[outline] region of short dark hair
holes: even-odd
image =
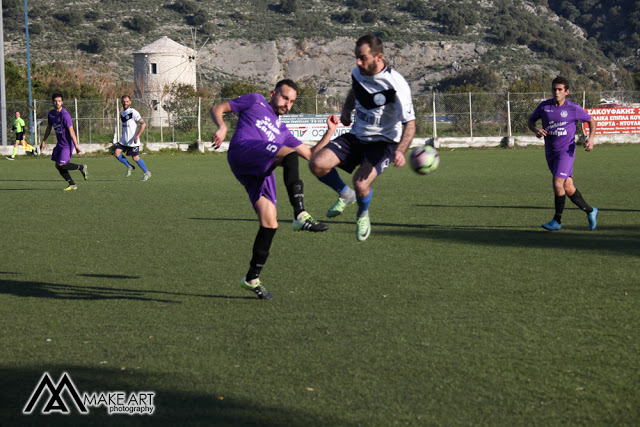
[[[297,92],[298,91],[298,87],[296,83],[293,80],[289,79],[285,79],[281,80],[276,84],[275,89],[276,90],[280,89],[281,86],[286,85],[290,87],[296,91]]]
[[[129,98],[131,101],[131,97],[130,96],[125,94],[125,96],[124,94],[121,98],[122,101],[124,98]]]
[[[567,79],[561,76],[557,76],[552,82],[552,89],[555,84],[560,84],[564,85],[565,90],[569,90],[569,83]]]
[[[383,44],[380,38],[374,34],[367,34],[367,35],[360,37],[357,41],[355,46],[360,47],[365,44],[368,44],[372,53],[375,55],[383,53]]]
[[[60,97],[62,101],[63,99],[64,101],[63,95],[60,93],[54,93],[52,96],[52,101],[56,100],[54,99]]]

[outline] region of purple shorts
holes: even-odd
[[[71,159],[72,153],[72,146],[64,146],[56,145],[53,150],[51,160],[59,164],[63,165],[69,163]]]
[[[546,158],[548,166],[554,178],[555,177],[566,179],[572,177],[573,165],[575,158],[574,156],[571,156],[566,153],[557,153],[555,154],[547,155]]]
[[[276,205],[277,199],[275,177],[273,173],[274,165],[278,151],[284,146],[274,142],[267,144],[262,140],[239,140],[230,144],[227,155],[227,159],[232,171],[237,179],[245,188],[249,196],[250,200],[255,210],[257,201],[263,196]]]
[[[384,141],[363,142],[353,135],[348,133],[342,135],[331,141],[326,147],[332,151],[339,158],[340,162],[339,167],[344,170],[350,173],[366,159],[376,170],[379,177],[393,160],[397,146],[397,144]]]

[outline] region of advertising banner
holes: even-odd
[[[295,137],[302,141],[319,141],[324,134],[327,128],[326,121],[330,114],[287,114],[280,117],[281,122],[285,123],[287,127]],[[348,133],[352,126],[345,126],[339,124],[332,138],[332,139],[345,133]]]
[[[640,134],[640,108],[621,107],[615,108],[599,108],[585,109],[597,122],[596,135],[631,134]],[[589,127],[588,123],[584,123],[584,130],[585,134],[589,133]]]

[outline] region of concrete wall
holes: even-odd
[[[497,147],[514,148],[520,146],[528,146],[532,145],[543,146],[544,141],[533,136],[522,136],[518,137],[506,138],[496,137],[458,138],[453,137],[439,138],[434,142],[432,138],[414,138],[411,147],[429,144],[437,148],[493,148]],[[596,145],[600,143],[640,143],[640,135],[603,135],[596,137]],[[184,151],[188,150],[192,142],[171,142],[163,143],[155,142],[144,145],[145,151],[150,152],[158,151],[165,148],[178,149]],[[85,153],[108,152],[112,144],[81,144],[81,148]],[[228,142],[223,143],[219,150],[212,150],[210,142],[202,142],[197,145],[200,152],[210,151],[221,152],[228,151]],[[0,146],[0,156],[10,156],[14,145]],[[50,156],[55,144],[48,144],[44,154]],[[26,154],[20,147],[16,156],[21,156]],[[314,146],[316,142],[305,142],[309,147]]]

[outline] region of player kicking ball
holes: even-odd
[[[232,113],[238,115],[237,127],[229,143],[227,159],[232,171],[237,179],[245,188],[259,220],[259,229],[254,242],[252,256],[248,272],[241,282],[242,288],[253,291],[261,299],[274,299],[273,295],[265,289],[258,277],[267,260],[272,242],[278,227],[276,204],[276,186],[274,168],[282,165],[285,184],[294,213],[293,227],[295,231],[322,232],[328,230],[328,226],[315,220],[304,208],[303,183],[300,179],[298,162],[299,156],[309,160],[312,154],[311,150],[292,135],[283,122],[278,117],[289,112],[297,96],[297,85],[289,79],[278,82],[268,102],[260,93],[252,93],[213,106],[211,110],[212,118],[218,129],[212,137],[213,147],[217,149],[226,138],[227,127],[223,119],[224,113]],[[337,127],[336,117],[323,138],[325,144]]]
[[[119,141],[115,146],[114,157],[127,167],[125,178],[131,176],[135,167],[126,159],[125,155],[130,156],[138,165],[144,173],[141,181],[146,181],[151,177],[151,173],[147,168],[145,162],[139,157],[140,141],[140,136],[146,128],[146,124],[137,110],[131,107],[131,99],[127,94],[121,97],[122,109],[120,116],[122,127],[122,135]]]

